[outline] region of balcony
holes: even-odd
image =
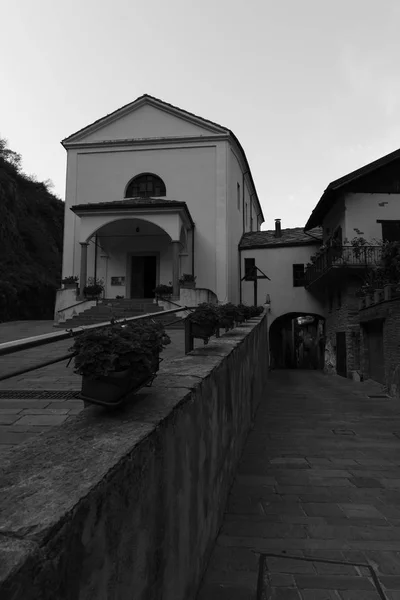
[[[305,286],[306,288],[326,282],[327,277],[331,280],[350,272],[355,273],[380,265],[382,250],[381,246],[366,246],[362,247],[346,246],[340,246],[338,247],[330,247],[318,255],[314,263],[305,270]]]

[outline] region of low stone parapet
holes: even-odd
[[[17,448],[4,458],[0,487],[0,599],[5,600],[110,600],[162,598],[166,600],[188,600],[194,598],[221,523],[224,509],[240,456],[258,404],[267,394],[268,360],[267,317],[263,316],[235,329],[184,357],[164,363],[152,387],[141,390],[130,405],[110,413],[93,406],[61,426]]]

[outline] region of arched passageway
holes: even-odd
[[[280,369],[284,368],[297,369],[324,369],[325,323],[325,319],[321,315],[304,313],[287,313],[277,318],[271,325],[269,331],[270,359],[270,364],[271,368]]]

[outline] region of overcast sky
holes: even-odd
[[[57,2],[53,0],[2,0],[2,59],[0,63],[0,136],[8,139],[11,148],[23,155],[23,169],[41,180],[52,179],[55,192],[64,200],[66,154],[60,143],[61,139],[146,92],[231,129],[239,139],[247,155],[266,220],[263,229],[272,228],[274,218],[281,218],[283,227],[303,226],[329,182],[400,147],[400,0],[216,0],[69,0]]]

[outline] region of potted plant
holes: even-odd
[[[86,331],[75,338],[73,346],[69,349],[74,353],[74,371],[82,376],[81,398],[87,402],[107,406],[115,407],[125,400],[128,396],[153,380],[159,367],[159,355],[162,350],[170,341],[161,323],[151,319],[146,319],[128,323],[115,323],[106,328]]]
[[[62,284],[64,289],[76,289],[78,285],[78,280],[79,280],[78,276],[66,276],[68,277],[64,277],[61,281]]]
[[[192,337],[203,339],[205,344],[207,344],[210,337],[216,333],[220,320],[218,309],[216,305],[206,303],[202,303],[196,307],[196,308],[187,318],[189,324],[190,322]]]
[[[83,293],[86,298],[90,300],[95,300],[99,298],[102,293],[104,289],[104,283],[103,279],[97,280],[94,278],[88,278],[88,285],[84,286]]]
[[[224,328],[226,332],[230,329],[233,329],[235,323],[234,316],[234,312],[230,308],[230,304],[225,304],[219,305],[217,307],[219,319],[219,326]]]
[[[179,279],[179,283],[182,288],[193,289],[195,288],[196,277],[192,274],[188,274],[184,273]]]
[[[159,283],[154,290],[155,296],[157,298],[165,297],[166,298],[170,298],[173,292],[173,288],[172,285],[160,284]]]

